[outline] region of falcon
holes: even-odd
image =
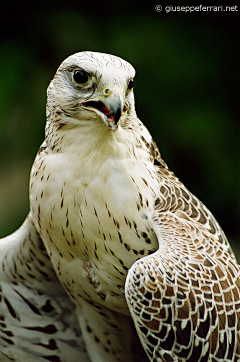
[[[1,335],[4,354],[14,360],[6,346],[6,338],[15,343],[20,353],[29,353],[31,338],[37,346],[36,355],[48,359],[41,350],[54,343],[57,352],[63,352],[49,361],[136,362],[180,362],[187,361],[202,362],[239,361],[240,354],[240,268],[223,232],[211,213],[179,180],[164,162],[149,132],[137,117],[135,110],[133,89],[135,70],[129,63],[113,55],[91,52],[79,52],[65,59],[58,69],[48,88],[45,139],[35,159],[30,176],[30,213],[22,228],[2,242],[3,251],[2,272],[4,283],[2,302],[4,319],[13,319],[7,334]],[[43,329],[50,325],[56,328],[56,338],[46,338]],[[37,329],[36,324],[41,323],[33,306],[44,315],[44,326]],[[52,314],[48,310],[49,303],[56,308]],[[64,353],[64,342],[69,348],[69,352]],[[32,323],[36,337],[30,333]],[[61,307],[62,300],[67,304],[67,308]],[[16,288],[20,283],[21,291]],[[19,317],[15,320],[13,314]]]

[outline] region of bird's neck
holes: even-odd
[[[116,131],[114,131],[98,120],[82,121],[71,119],[71,123],[65,118],[58,122],[48,121],[46,127],[46,141],[50,150],[57,153],[61,153],[74,154],[82,158],[82,159],[92,157],[95,162],[102,161],[106,158],[110,157],[119,158],[129,158],[133,150],[134,141],[134,137],[132,133],[123,128],[119,125]]]

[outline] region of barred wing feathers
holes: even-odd
[[[156,200],[155,219],[156,224],[160,229],[160,243],[159,250],[153,254],[137,261],[129,271],[126,282],[126,299],[138,333],[141,341],[151,361],[203,361],[237,361],[240,355],[240,270],[225,236],[213,216],[203,204],[186,189],[168,169],[159,156],[155,161],[158,166],[160,189],[160,197]]]

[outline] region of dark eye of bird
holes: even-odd
[[[81,70],[76,70],[74,73],[73,77],[75,82],[78,84],[85,84],[88,80],[88,75],[85,71]]]
[[[134,79],[131,79],[128,84],[128,90],[131,90],[133,87],[134,83]]]

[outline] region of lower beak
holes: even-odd
[[[84,108],[90,109],[96,113],[103,121],[108,127],[114,131],[117,129],[118,123],[119,120],[122,114],[124,106],[123,95],[119,92],[112,92],[109,96],[105,97],[100,100],[96,101],[88,101],[83,103]]]
[[[123,111],[124,101],[123,103],[123,98],[121,94],[117,92],[112,92],[110,95],[102,100],[101,101],[105,106],[108,111],[107,114],[105,114],[108,120],[108,125],[111,129],[112,128],[116,127],[121,116]]]

